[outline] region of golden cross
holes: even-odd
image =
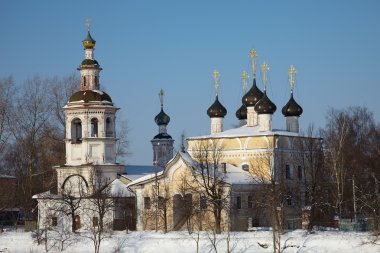
[[[160,103],[161,104],[161,108],[163,108],[163,101],[164,93],[163,89],[161,89],[158,95],[159,95]]]
[[[293,92],[295,79],[296,71],[293,65],[291,65],[288,72],[289,76],[289,80],[291,91],[292,94]]]
[[[257,52],[253,49],[251,49],[250,54],[251,61],[252,67],[252,71],[254,79],[256,75],[256,68],[255,57],[256,59],[258,55]]]
[[[247,83],[249,76],[247,72],[245,71],[243,71],[241,77],[241,78],[243,82],[243,89],[245,95],[246,93]]]
[[[215,86],[215,91],[217,97],[218,95],[219,79],[220,75],[218,71],[218,70],[215,69],[213,73],[213,75]]]
[[[88,32],[90,29],[90,19],[88,16],[86,19],[86,24]]]
[[[266,90],[267,78],[267,73],[269,70],[269,66],[264,62],[261,67],[262,76],[262,80],[264,85],[264,90]]]

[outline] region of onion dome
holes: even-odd
[[[156,115],[154,119],[157,125],[168,125],[168,124],[170,121],[170,117],[164,112],[162,108],[161,109],[160,113]]]
[[[210,118],[219,117],[224,118],[225,115],[226,117],[227,112],[226,108],[219,102],[218,97],[217,95],[215,101],[209,108],[208,107],[207,113]]]
[[[84,47],[86,48],[84,49],[90,49],[94,48],[94,47],[96,43],[96,42],[91,36],[89,31],[88,30],[87,36],[82,42]]]
[[[110,96],[106,93],[102,91],[96,90],[85,90],[83,91],[79,91],[73,94],[69,99],[69,103],[82,102],[86,103],[93,102],[101,102],[112,103],[112,100]]]
[[[267,97],[266,92],[265,90],[263,96],[258,102],[257,102],[254,108],[257,113],[260,114],[273,114],[276,110],[277,109],[275,104]]]
[[[243,104],[236,112],[236,117],[240,120],[246,120],[247,118],[247,107]]]
[[[253,85],[249,91],[244,95],[242,99],[242,103],[247,107],[251,106],[255,106],[258,101],[263,97],[263,92],[257,87],[256,83],[256,79],[254,77],[253,81]]]
[[[282,114],[286,117],[292,116],[296,116],[299,117],[303,112],[303,110],[301,106],[294,100],[293,95],[292,93],[291,96],[289,100],[286,105],[282,108]]]

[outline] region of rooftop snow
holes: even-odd
[[[111,188],[111,194],[112,196],[123,197],[131,197],[135,195],[128,189],[127,185],[122,182],[118,179],[116,179],[110,184]]]

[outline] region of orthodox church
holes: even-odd
[[[253,82],[252,87],[242,96],[242,105],[236,112],[236,116],[240,123],[240,127],[224,131],[223,120],[228,111],[222,104],[218,93],[219,81],[219,73],[216,69],[213,73],[215,85],[215,100],[207,110],[210,121],[210,134],[187,138],[187,149],[183,143],[180,152],[173,154],[174,139],[166,132],[171,118],[164,112],[163,91],[159,93],[161,108],[154,120],[158,127],[158,133],[151,141],[153,149],[154,166],[126,166],[116,163],[116,151],[115,116],[119,108],[115,107],[110,96],[101,90],[99,74],[102,69],[94,57],[95,40],[91,36],[88,28],[87,36],[83,42],[85,57],[78,69],[81,76],[80,90],[72,95],[63,109],[65,113],[65,127],[66,164],[54,167],[57,173],[57,194],[46,192],[33,196],[38,200],[39,216],[38,227],[71,226],[72,230],[97,226],[100,218],[93,207],[93,198],[106,191],[108,199],[118,199],[118,204],[104,214],[105,219],[104,223],[116,230],[116,224],[128,216],[132,229],[143,230],[159,229],[164,231],[187,229],[209,229],[216,224],[219,230],[248,230],[254,227],[270,226],[270,216],[259,203],[263,199],[271,199],[267,193],[256,195],[271,182],[284,182],[287,192],[281,196],[284,200],[277,208],[281,211],[283,223],[289,228],[298,228],[302,226],[303,209],[307,204],[306,192],[301,184],[307,175],[304,165],[294,157],[300,154],[299,144],[308,139],[299,133],[299,119],[303,111],[292,95],[295,79],[295,70],[292,65],[289,70],[289,81],[291,88],[290,99],[282,109],[286,124],[285,130],[273,129],[272,124],[272,116],[278,108],[270,99],[266,89],[268,68],[266,62],[261,65],[263,92],[256,84],[256,52],[252,49],[251,54]],[[243,71],[242,79],[246,88],[249,74]]]

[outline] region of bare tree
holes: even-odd
[[[80,78],[76,72],[66,77],[61,78],[55,77],[50,80],[49,81],[51,89],[53,101],[53,110],[55,114],[55,117],[60,124],[61,128],[65,128],[65,119],[64,112],[62,109],[67,102],[70,96],[78,89],[80,82]]]
[[[294,147],[296,151],[292,157],[295,164],[298,164],[297,177],[300,188],[302,202],[302,206],[307,222],[307,230],[312,230],[315,225],[319,225],[328,226],[332,216],[332,214],[330,210],[332,205],[331,200],[328,193],[331,188],[331,182],[327,176],[328,172],[325,167],[324,164],[323,139],[317,136],[313,123],[308,128],[305,138],[297,138]]]
[[[13,99],[15,92],[13,84],[13,80],[11,76],[1,79],[0,80],[0,153],[2,156],[4,149],[8,143],[9,139],[11,135],[9,127],[9,121],[12,114],[11,115],[12,109]]]
[[[104,239],[109,237],[112,230],[113,215],[115,211],[117,204],[117,200],[121,197],[122,193],[120,192],[113,192],[111,182],[106,178],[98,171],[94,171],[92,175],[93,188],[94,190],[93,194],[86,199],[87,203],[84,208],[86,211],[87,217],[87,221],[89,221],[90,236],[85,236],[92,240],[94,245],[94,252],[99,253],[101,243]]]
[[[343,218],[349,218],[353,219],[357,222],[358,217],[366,217],[371,216],[376,224],[380,210],[374,212],[378,196],[376,187],[380,174],[379,166],[378,139],[378,130],[372,114],[367,108],[361,107],[350,107],[343,110],[331,110],[328,114],[326,128],[323,133],[325,142],[326,163],[334,183],[333,191],[336,202],[337,213]],[[378,225],[374,225],[375,229],[378,229]]]
[[[276,172],[275,163],[274,159],[275,155],[273,151],[268,151],[261,156],[251,160],[250,165],[250,173],[252,174],[253,182],[261,187],[253,193],[256,201],[256,206],[266,211],[269,215],[269,219],[272,227],[273,249],[273,253],[279,253],[281,249],[282,222],[283,218],[282,214],[283,206],[283,201],[289,197],[283,189],[283,187],[279,182],[280,177],[278,172]],[[273,147],[269,147],[269,150],[273,150]]]
[[[197,146],[193,152],[193,157],[197,162],[196,168],[192,170],[195,183],[193,190],[206,198],[212,213],[213,219],[213,224],[212,229],[218,234],[222,233],[221,232],[222,212],[225,206],[225,204],[229,202],[229,196],[226,191],[227,187],[228,187],[224,180],[225,176],[223,165],[220,163],[221,153],[221,148],[216,141],[200,140]]]
[[[329,165],[331,178],[332,178],[334,183],[335,189],[333,192],[336,200],[335,205],[336,210],[340,217],[342,217],[342,207],[345,196],[345,188],[347,180],[348,173],[347,168],[345,165],[347,161],[347,153],[345,149],[347,147],[347,143],[349,132],[349,118],[347,114],[342,111],[338,111],[331,109],[327,116],[327,123],[326,128],[324,131],[324,138],[326,145],[326,155],[327,161]]]
[[[116,127],[117,127],[117,133],[116,152],[116,158],[117,162],[125,162],[124,159],[131,153],[128,151],[129,145],[128,135],[129,133],[129,128],[127,122],[128,121],[119,120]]]

